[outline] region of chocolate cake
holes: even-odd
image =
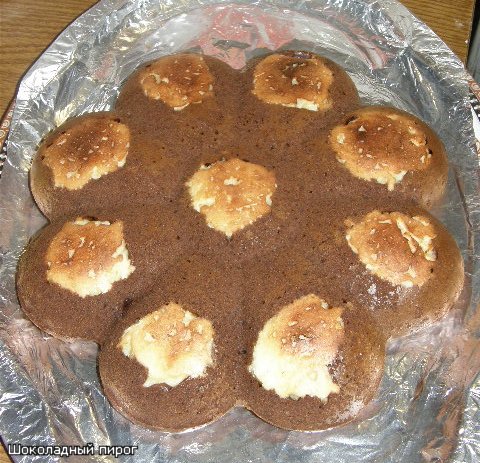
[[[267,422],[286,429],[319,430],[350,422],[373,399],[382,376],[386,341],[391,337],[414,333],[447,315],[463,287],[463,263],[458,247],[443,225],[424,208],[440,202],[445,189],[448,167],[444,147],[434,132],[416,117],[396,108],[361,106],[355,86],[346,72],[333,62],[309,52],[285,51],[256,58],[239,71],[214,58],[193,54],[171,55],[141,66],[123,85],[113,112],[84,115],[67,121],[44,139],[33,162],[30,179],[34,199],[51,222],[30,242],[19,263],[16,288],[24,312],[38,327],[62,339],[92,339],[100,344],[99,373],[106,396],[117,410],[134,422],[153,429],[180,431],[209,423],[236,406],[245,406]]]

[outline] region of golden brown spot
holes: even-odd
[[[343,308],[329,308],[327,303],[314,294],[309,294],[284,307],[273,317],[268,320],[259,334],[254,349],[252,363],[248,370],[259,380],[265,389],[275,391],[279,397],[297,399],[308,395],[325,400],[332,393],[338,393],[340,389],[333,381],[328,368],[337,356],[344,337],[344,327],[342,317]]]
[[[433,263],[436,259],[436,252],[433,244],[436,234],[434,227],[426,217],[411,217],[400,212],[384,213],[373,211],[358,222],[348,221],[346,238],[352,251],[357,254],[361,262],[375,275],[395,285],[401,285],[406,287],[421,286],[432,277]]]
[[[329,90],[333,80],[333,74],[322,59],[312,54],[308,57],[292,56],[277,54],[271,54],[257,64],[254,72],[253,93],[259,99],[267,103],[299,108],[313,111],[326,110],[332,106]]]
[[[67,222],[55,236],[48,247],[45,258],[47,265],[47,280],[82,297],[93,296],[108,292],[114,282],[127,278],[135,269],[130,262],[123,235],[123,223],[119,221],[112,224],[109,222],[91,221],[79,218],[74,222]]]
[[[343,339],[344,328],[341,316],[344,309],[334,307],[330,309],[326,302],[315,295],[311,294],[299,299],[282,309],[273,320],[271,327],[271,331],[275,330],[275,334],[270,335],[285,352],[293,355],[308,356],[318,356],[322,362],[328,364],[333,360]],[[286,339],[286,344],[278,344],[278,339]]]
[[[146,96],[153,99],[162,101],[175,110],[181,110],[190,104],[200,103],[207,98],[213,96],[213,77],[202,56],[191,54],[178,54],[180,55],[166,56],[152,63],[141,72],[139,77],[141,85]]]
[[[261,166],[235,158],[227,161],[219,161],[208,166],[202,166],[191,178],[187,183],[193,208],[204,215],[208,226],[224,233],[227,237],[251,224],[256,220],[270,212],[272,204],[272,196],[276,188],[275,177],[273,173]]]
[[[347,123],[334,127],[329,136],[329,142],[336,155],[338,161],[342,163],[355,177],[370,181],[374,180],[382,184],[386,184],[389,190],[393,190],[396,184],[402,181],[407,172],[421,171],[429,167],[431,160],[431,152],[427,143],[426,135],[414,117],[389,108],[363,108],[351,114],[347,119]]]
[[[42,162],[51,169],[55,187],[76,190],[86,185],[89,181],[98,179],[102,176],[117,170],[125,165],[130,143],[130,131],[126,125],[106,118],[92,118],[82,120],[57,135],[48,146],[42,148],[41,152]],[[116,145],[111,144],[113,139]]]
[[[144,386],[148,387],[157,384],[165,383],[173,387],[189,377],[196,378],[204,375],[207,367],[213,365],[213,344],[214,330],[210,321],[196,316],[175,303],[170,302],[142,318],[136,323],[125,330],[118,344],[125,355],[136,360],[149,371]]]

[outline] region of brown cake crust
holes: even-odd
[[[151,99],[144,95],[141,84],[142,75],[150,64],[154,66],[155,62],[145,64],[137,71],[131,75],[123,85],[114,109],[128,124],[132,132],[132,142],[131,151],[139,160],[139,169],[144,177],[143,183],[148,185],[150,199],[154,201],[175,200],[183,193],[185,183],[203,162],[202,158],[206,156],[214,157],[216,161],[221,159],[225,151],[233,145],[232,141],[235,137],[234,115],[240,111],[240,102],[236,99],[241,83],[238,78],[238,72],[220,60],[205,56],[203,60],[213,78],[212,89],[213,94],[198,104],[190,104],[179,112],[159,100]]]
[[[191,255],[180,259],[168,269],[150,294],[132,304],[126,316],[115,325],[107,340],[103,343],[99,357],[99,373],[106,396],[122,414],[135,423],[155,429],[174,432],[204,425],[223,415],[235,404],[238,391],[237,380],[239,336],[241,325],[239,275],[237,270],[226,267],[221,262],[196,255]],[[198,316],[208,319],[213,324],[215,349],[213,366],[207,368],[205,377],[186,379],[173,388],[160,383],[149,387],[143,387],[148,371],[133,359],[126,357],[118,346],[119,340],[125,329],[147,314],[169,302],[174,302]]]
[[[175,259],[191,246],[191,241],[181,230],[174,212],[165,207],[158,206],[149,210],[137,211],[131,209],[112,212],[93,212],[90,217],[103,221],[122,222],[124,238],[131,262],[136,268],[128,278],[113,283],[111,290],[104,294],[82,297],[47,280],[48,267],[46,257],[48,247],[64,225],[64,221],[57,221],[43,228],[37,236],[32,239],[20,259],[17,274],[17,294],[23,310],[33,323],[48,333],[65,340],[83,339],[101,342],[107,333],[112,322],[121,317],[128,308],[133,299],[145,293],[154,282],[158,273],[174,263]]]

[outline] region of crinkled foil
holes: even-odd
[[[103,0],[69,26],[31,68],[20,85],[8,148],[8,160],[0,184],[0,432],[6,444],[41,445],[138,445],[135,456],[122,457],[121,461],[204,462],[421,462],[474,462],[480,460],[480,365],[479,262],[479,223],[478,159],[475,152],[465,70],[460,62],[435,34],[395,1],[326,0],[298,1],[215,2],[199,0]],[[312,433],[290,432],[274,428],[242,409],[235,409],[212,425],[180,434],[153,432],[131,424],[111,408],[102,393],[96,369],[97,346],[84,342],[67,344],[45,335],[23,317],[16,298],[14,280],[17,260],[29,237],[45,223],[28,190],[28,167],[40,139],[51,129],[74,115],[111,108],[124,79],[142,62],[183,50],[200,50],[240,68],[251,56],[280,47],[311,50],[335,60],[351,74],[365,103],[388,103],[412,112],[433,126],[446,145],[451,164],[447,199],[434,213],[446,224],[461,248],[465,263],[467,284],[453,315],[423,334],[389,343],[384,377],[376,400],[354,422],[336,429]],[[68,461],[115,461],[113,456],[70,457]],[[16,461],[58,461],[58,457],[15,457]]]

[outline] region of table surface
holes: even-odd
[[[0,31],[0,115],[4,113],[15,93],[19,79],[33,62],[53,39],[72,21],[80,14],[93,5],[96,1],[88,0],[63,0],[59,2],[55,0],[1,0]],[[401,0],[405,5],[419,18],[431,27],[464,62],[466,61],[473,14],[474,0],[458,0],[454,2],[447,0]],[[0,445],[0,463],[6,463],[10,461]]]

